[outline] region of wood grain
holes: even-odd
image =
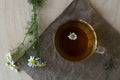
[[[115,1],[111,0],[90,0],[93,5],[97,10],[97,12],[98,10],[100,14],[113,26],[116,30],[120,32],[120,0],[113,0]]]
[[[0,76],[0,80],[18,80],[31,80],[33,79],[24,72],[22,72],[18,74],[16,74],[16,72],[10,70],[10,68],[5,66],[6,60],[5,56],[8,51],[14,48],[23,40],[25,32],[25,29],[27,25],[27,21],[29,21],[31,17],[31,7],[28,3],[27,0],[0,0],[0,55],[1,53],[0,60],[0,71],[1,69]],[[60,14],[61,14],[64,9],[73,1],[71,0],[47,0],[44,5],[44,7],[40,10],[39,14],[40,24],[40,33],[43,32],[48,25]]]
[[[1,71],[0,76],[0,80],[20,80],[31,80],[33,79],[24,72],[20,72],[22,73],[17,74],[9,69],[9,68],[5,66],[6,59],[5,58],[5,54],[11,49],[12,49],[18,45],[23,39],[25,31],[26,24],[28,20],[30,20],[31,11],[31,7],[27,2],[27,0],[0,0],[0,55],[1,53],[0,60],[0,69]],[[120,18],[120,0],[90,0],[91,2],[94,6],[106,20],[112,24],[114,28],[120,32],[120,22],[119,24]],[[40,33],[43,32],[48,25],[53,21],[54,21],[57,16],[70,4],[72,0],[47,0],[45,5],[44,8],[38,13],[41,13],[42,14],[38,17],[41,19],[40,24],[41,24],[40,31],[41,29]]]

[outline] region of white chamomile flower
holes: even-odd
[[[6,56],[7,60],[10,61],[12,60],[12,57],[10,51]]]
[[[10,61],[12,62],[7,62],[7,64],[5,64],[11,68],[9,69],[16,71],[14,72],[19,72],[19,69],[17,69],[15,64],[14,61]]]
[[[69,33],[68,38],[71,40],[76,40],[77,39],[77,35],[73,32],[71,33],[70,31],[70,35]]]
[[[28,66],[33,68],[36,67],[39,61],[37,61],[41,58],[35,58],[34,56],[30,56],[30,58],[28,60]]]

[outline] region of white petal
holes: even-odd
[[[34,68],[34,65],[30,66],[33,68]]]
[[[28,66],[31,67],[33,65],[30,63],[28,63]]]
[[[13,65],[14,65],[14,61],[9,62]]]
[[[28,62],[28,66],[31,66],[30,62],[29,64]]]
[[[32,56],[29,57],[32,58]]]
[[[39,60],[41,58],[35,58],[35,60]]]
[[[34,56],[32,56],[32,59],[34,59]]]
[[[28,63],[28,66],[30,66],[30,63]]]
[[[33,59],[28,59],[28,61],[31,61]]]
[[[29,62],[31,59],[28,59]]]
[[[12,63],[14,64],[15,63],[12,59],[11,62]]]
[[[30,59],[34,59],[34,57],[32,56],[30,56]]]

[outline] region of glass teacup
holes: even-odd
[[[85,21],[83,20],[77,20],[79,21],[75,20],[77,21],[73,20],[69,20],[71,21],[68,21],[65,23],[61,25],[60,25],[55,34],[54,41],[54,43],[57,53],[65,59],[71,61],[79,61],[87,59],[89,57],[95,52],[102,54],[105,52],[105,48],[101,46],[98,46],[97,41],[97,37],[95,31],[92,26]]]

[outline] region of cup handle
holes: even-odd
[[[104,54],[105,52],[105,48],[103,46],[99,45],[96,50],[95,52],[100,54]]]

